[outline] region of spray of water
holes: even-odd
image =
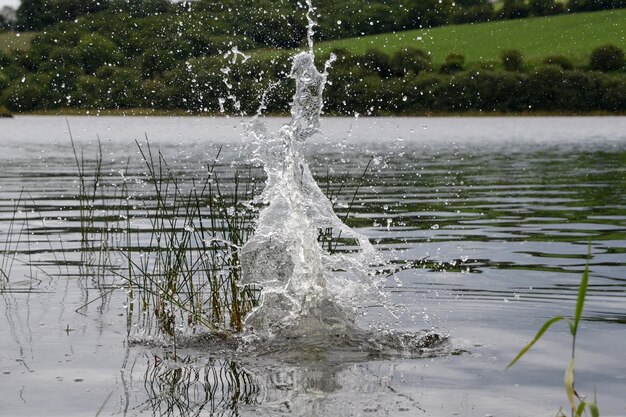
[[[257,145],[256,155],[262,162],[267,175],[267,183],[260,200],[266,206],[260,213],[254,236],[245,245],[242,252],[243,283],[262,286],[261,304],[246,318],[245,326],[256,334],[267,336],[286,329],[297,329],[300,333],[332,328],[345,330],[353,326],[357,306],[368,294],[379,293],[367,266],[377,259],[377,253],[366,238],[342,223],[333,210],[332,204],[324,195],[313,178],[304,156],[304,146],[307,139],[319,132],[323,93],[328,69],[334,58],[328,60],[322,73],[314,65],[314,55],[312,49],[294,56],[290,77],[295,80],[296,88],[291,107],[291,121],[274,134],[270,134],[261,119],[255,117],[248,129],[248,134]],[[322,247],[326,239],[339,239],[352,245],[353,252],[340,254]],[[309,40],[314,23],[309,20]]]
[[[299,53],[294,57],[290,77],[294,79],[296,88],[291,105],[291,120],[276,133],[270,133],[260,117],[256,116],[248,126],[247,135],[256,145],[256,157],[262,162],[267,175],[267,184],[259,200],[263,206],[253,236],[241,250],[243,285],[261,286],[262,292],[260,304],[245,320],[247,337],[252,338],[256,346],[273,339],[273,346],[280,345],[279,340],[288,340],[291,345],[298,342],[315,345],[342,347],[349,345],[363,351],[363,345],[378,351],[391,344],[397,345],[405,343],[403,334],[382,340],[380,333],[375,336],[357,327],[355,322],[361,307],[367,304],[386,304],[380,288],[385,278],[372,273],[372,266],[383,262],[366,237],[345,225],[334,212],[332,204],[321,191],[313,177],[304,156],[304,145],[309,138],[320,132],[320,116],[323,105],[323,95],[329,68],[335,58],[332,54],[321,73],[316,67],[312,36],[314,32],[313,7],[308,0],[308,51]],[[344,250],[336,251],[338,244],[342,244]],[[412,339],[417,345],[424,340]]]

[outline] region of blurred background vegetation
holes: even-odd
[[[333,51],[339,58],[331,70],[325,110],[333,114],[417,114],[433,112],[555,112],[559,113],[626,112],[626,74],[624,51],[626,44],[626,0],[507,0],[493,4],[487,0],[350,0],[344,1],[316,0],[320,61]],[[216,113],[221,111],[220,98],[237,97],[226,101],[226,112],[255,112],[262,92],[267,91],[268,112],[286,113],[293,89],[287,77],[293,50],[304,46],[306,34],[305,11],[298,0],[202,0],[173,3],[167,0],[23,0],[14,18],[4,18],[0,35],[0,105],[12,112],[97,110],[102,109],[147,109]],[[250,56],[245,62],[232,53],[234,47]]]

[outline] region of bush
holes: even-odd
[[[153,78],[157,75],[161,75],[166,71],[171,70],[177,64],[172,54],[167,51],[163,51],[155,49],[149,49],[140,57],[140,68],[141,74],[144,79],[148,79]]]
[[[46,84],[50,81],[47,76],[29,76],[25,82],[17,82],[12,84],[6,93],[6,105],[9,110],[17,112],[26,111],[30,111],[38,109],[45,109],[49,103]]]
[[[411,72],[415,74],[426,71],[431,71],[432,69],[430,55],[424,50],[413,48],[406,48],[397,52],[396,52],[392,58],[391,62],[393,66],[394,74],[398,76],[402,76]]]
[[[622,8],[626,6],[624,0],[569,0],[568,5],[568,9],[575,12],[578,11],[593,11],[614,9],[618,8]]]
[[[624,67],[625,57],[624,51],[620,48],[612,44],[607,44],[594,49],[591,54],[589,65],[592,70],[607,72],[616,71],[621,69]]]
[[[518,50],[504,50],[500,53],[502,61],[502,67],[507,71],[521,71],[523,68],[523,57],[522,53]]]
[[[17,50],[13,52],[13,55],[16,65],[29,72],[37,72],[39,67],[39,61],[34,55],[34,53],[28,52],[21,50]]]
[[[559,110],[559,104],[563,101],[559,100],[563,90],[564,73],[560,67],[552,65],[544,65],[536,68],[528,77],[525,88],[529,98],[529,103],[532,109],[539,110]]]
[[[538,16],[545,16],[549,15],[554,14],[555,4],[556,4],[554,0],[529,0],[528,8],[531,15]]]
[[[141,77],[139,73],[129,68],[103,67],[97,73],[98,78],[102,79],[102,85],[101,96],[97,99],[107,108],[138,108],[143,106],[144,102],[143,86],[140,81]],[[107,75],[103,80],[101,75]]]
[[[541,62],[546,65],[555,65],[560,67],[564,70],[571,70],[575,67],[571,60],[567,57],[563,55],[551,55],[543,58]]]
[[[12,63],[12,59],[11,58],[8,54],[1,50],[0,51],[0,68],[2,68],[8,66]]]
[[[465,59],[464,54],[454,53],[450,53],[446,58],[444,63],[440,68],[440,73],[445,74],[451,74],[462,71],[464,67]]]
[[[462,8],[455,12],[452,18],[453,23],[460,24],[465,23],[486,22],[492,20],[494,17],[494,13],[493,6],[490,2],[486,4],[483,4],[472,6],[468,8]]]
[[[89,74],[93,74],[101,67],[106,64],[113,65],[120,65],[124,58],[122,53],[118,46],[110,40],[99,34],[90,34],[82,37],[77,47],[77,49],[82,61],[84,71]]]
[[[5,73],[4,71],[0,70],[0,93],[6,88],[10,85],[11,80],[10,79]]]
[[[373,72],[379,75],[383,78],[388,78],[394,73],[390,57],[386,54],[376,49],[369,49],[365,54],[362,60],[364,67]]]
[[[605,80],[603,86],[602,109],[610,111],[626,111],[626,80],[623,78],[614,78],[612,77]]]
[[[528,16],[529,12],[528,8],[523,0],[504,0],[504,3],[498,17],[502,19],[513,19],[524,18]]]
[[[41,72],[51,72],[60,68],[79,67],[81,66],[81,60],[79,55],[74,48],[66,47],[62,46],[62,47],[53,48],[50,50],[48,59],[42,62],[39,66],[38,70]]]

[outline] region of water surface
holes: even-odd
[[[103,181],[114,185],[125,174],[137,201],[150,201],[153,195],[150,185],[135,180],[145,172],[135,141],[150,140],[181,178],[199,178],[224,144],[218,169],[226,179],[233,177],[234,165],[248,159],[250,149],[241,146],[241,120],[234,118],[167,118],[69,117],[19,117],[0,121],[0,246],[3,270],[10,269],[9,282],[0,287],[0,409],[5,416],[134,415],[334,415],[525,416],[554,415],[559,407],[568,408],[562,382],[571,344],[566,326],[555,327],[518,365],[505,372],[504,368],[547,318],[556,315],[571,315],[590,244],[590,289],[578,342],[577,389],[591,395],[596,387],[602,416],[625,416],[626,367],[623,352],[626,327],[626,118],[453,118],[323,119],[324,135],[308,146],[310,164],[322,188],[338,194],[337,211],[344,214],[370,157],[373,162],[359,189],[348,223],[366,235],[387,260],[410,267],[390,278],[386,289],[403,312],[398,319],[372,305],[360,325],[381,320],[392,328],[410,332],[433,328],[449,336],[453,348],[446,354],[421,359],[296,356],[285,362],[275,357],[234,358],[190,347],[176,353],[188,361],[174,364],[166,360],[170,349],[127,343],[126,293],[116,287],[120,280],[100,273],[97,264],[121,262],[119,256],[82,245],[77,210],[78,177],[68,133],[67,122],[89,168],[94,166],[98,135],[103,149]],[[102,211],[97,219],[103,227],[114,222]],[[273,132],[285,119],[271,119]],[[141,205],[132,207],[133,215],[145,213]]]

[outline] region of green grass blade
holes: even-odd
[[[589,275],[589,259],[591,255],[591,248],[589,245],[589,251],[586,265],[585,269],[579,288],[578,296],[576,305],[574,321],[574,325],[572,331],[572,335],[575,335],[577,331],[579,322],[581,317],[587,292]]]
[[[592,417],[599,417],[600,415],[598,406],[597,401],[597,393],[594,388],[594,400],[588,404],[589,409]]]
[[[542,336],[550,327],[553,324],[566,318],[562,316],[557,316],[547,320],[535,336],[518,354],[508,365],[506,369],[510,368],[512,366],[532,347]]]

